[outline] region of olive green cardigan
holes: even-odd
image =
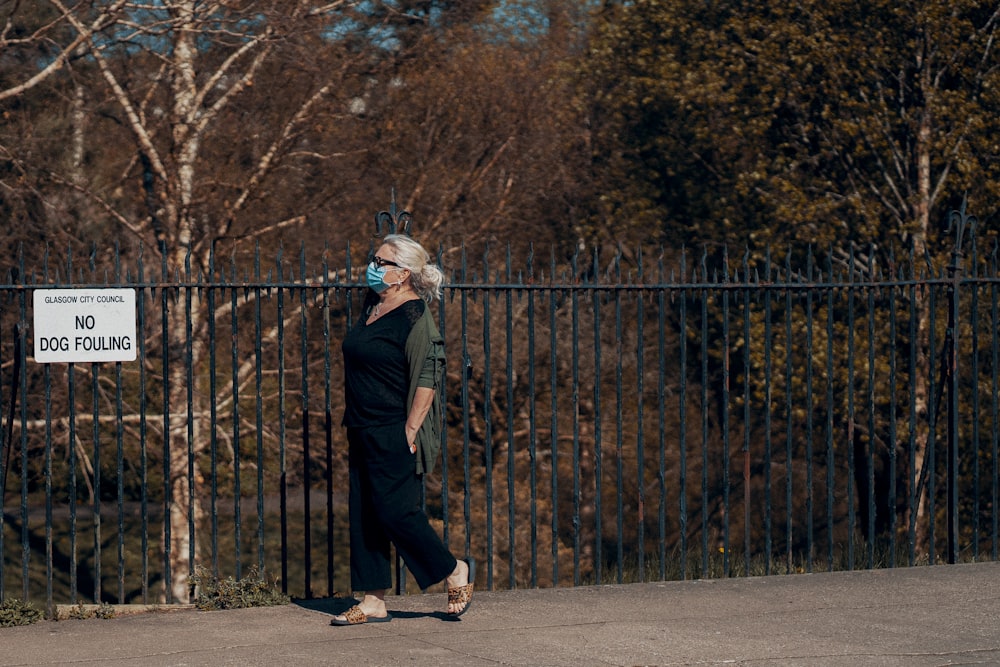
[[[407,411],[412,405],[417,387],[429,387],[435,390],[431,407],[417,434],[416,471],[418,475],[432,472],[441,450],[440,425],[441,417],[439,391],[443,381],[445,368],[444,340],[437,328],[428,304],[421,317],[414,325],[406,341],[405,352],[409,368],[409,379],[407,405]]]

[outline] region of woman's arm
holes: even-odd
[[[416,438],[419,431],[425,420],[433,402],[435,389],[428,387],[417,387],[414,396],[405,426],[406,439],[412,453],[416,451]]]

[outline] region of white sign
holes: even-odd
[[[38,363],[129,361],[136,360],[136,294],[134,289],[123,288],[38,289],[33,290],[34,336],[34,358]]]

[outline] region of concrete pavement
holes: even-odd
[[[1000,665],[1000,563],[985,563],[881,570],[536,590],[477,592],[471,610],[458,621],[445,618],[443,592],[386,598],[393,622],[349,627],[330,627],[329,618],[352,602],[344,599],[302,601],[281,607],[205,612],[193,610],[151,612],[109,619],[46,621],[24,627],[0,628],[0,665],[137,665],[160,666],[279,665],[589,666],[764,665],[824,667],[846,665]]]

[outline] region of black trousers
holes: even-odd
[[[420,505],[421,478],[416,473],[416,457],[410,453],[405,434],[405,423],[383,426],[348,429],[350,481],[349,499],[351,583],[354,591],[368,591],[392,588],[391,542],[420,587],[424,589],[445,579],[455,569],[457,562],[430,524]]]

